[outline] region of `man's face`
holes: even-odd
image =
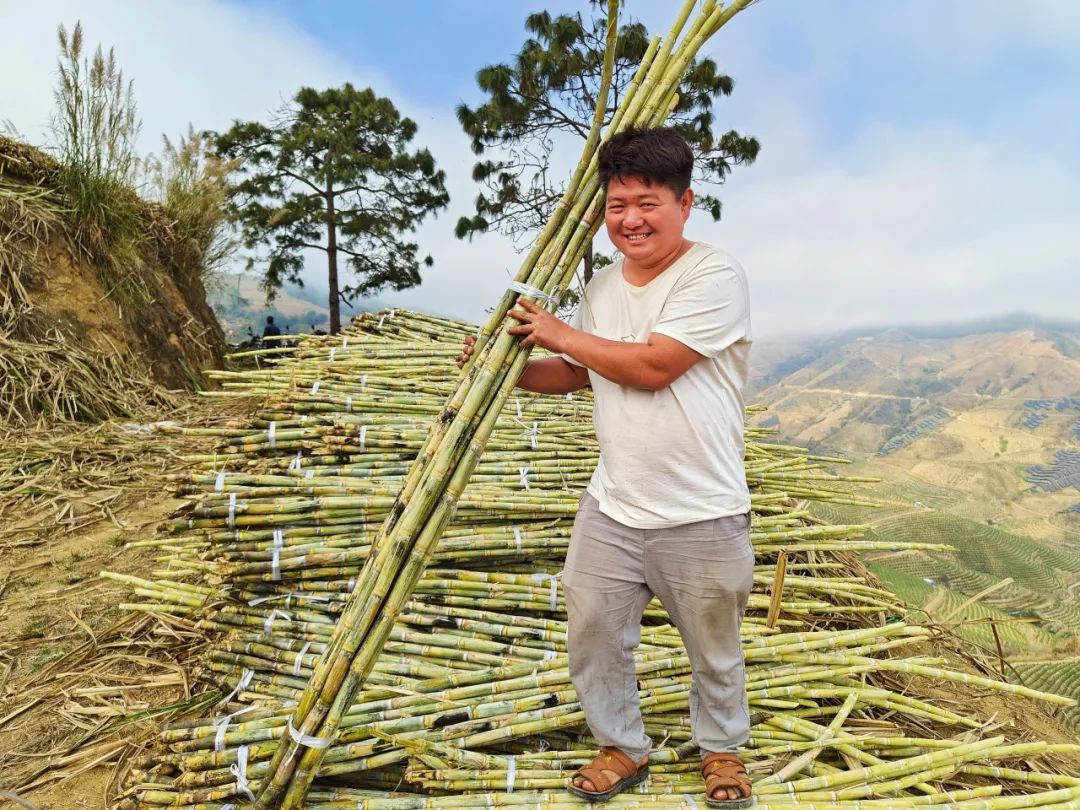
[[[615,177],[610,180],[607,188],[605,219],[608,234],[615,247],[635,265],[643,269],[662,267],[682,250],[684,225],[689,216],[694,195],[689,188],[679,197],[672,189],[658,183],[647,183],[636,177]]]

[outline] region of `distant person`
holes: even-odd
[[[278,337],[282,334],[280,328],[275,324],[273,316],[267,316],[266,323],[262,335],[264,339],[268,337]]]

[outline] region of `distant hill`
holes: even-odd
[[[856,474],[883,478],[884,491],[930,490],[950,496],[935,508],[966,518],[996,525],[1036,540],[1057,544],[1080,541],[1080,329],[1057,330],[1040,323],[1037,328],[936,337],[920,336],[907,329],[888,329],[869,335],[830,338],[812,347],[800,346],[801,354],[777,358],[772,368],[788,372],[748,398],[769,407],[753,423],[776,430],[781,440],[854,460]],[[905,501],[930,505],[926,496],[913,495]]]
[[[310,331],[313,325],[316,329],[326,330],[329,326],[329,311],[326,303],[327,292],[319,289],[286,285],[278,292],[270,306],[266,306],[266,296],[256,275],[245,273],[225,273],[208,292],[208,299],[224,330],[234,339],[243,339],[249,329],[259,334],[269,314],[283,329],[293,333]],[[379,310],[383,305],[376,299],[366,299],[351,307],[343,302],[341,314],[343,325],[361,312]]]
[[[769,404],[774,423],[785,438],[861,457],[880,452],[891,452],[961,414],[987,408],[1004,409],[1017,418],[1004,420],[1002,427],[1018,427],[1025,400],[1051,400],[1080,396],[1080,333],[1040,329],[1006,332],[998,331],[949,337],[919,337],[904,329],[888,329],[872,335],[830,339],[773,362],[770,370],[760,373],[752,399]]]

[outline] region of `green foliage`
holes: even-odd
[[[151,156],[146,160],[147,196],[161,205],[170,221],[174,251],[171,264],[181,271],[196,274],[207,280],[223,267],[237,246],[229,226],[227,206],[229,173],[239,167],[237,163],[224,161],[212,152],[208,138],[190,128],[175,144],[165,135],[161,157]]]
[[[403,238],[428,215],[446,206],[449,199],[444,186],[444,175],[427,149],[408,151],[417,129],[413,121],[401,116],[390,100],[347,84],[322,91],[304,87],[276,114],[271,124],[237,121],[229,131],[216,136],[215,147],[223,159],[240,161],[239,177],[231,196],[232,209],[247,249],[264,251],[249,260],[249,267],[258,266],[270,298],[286,281],[300,285],[305,250],[319,250],[327,255],[331,332],[340,329],[340,298],[373,294],[387,287],[399,290],[420,284],[419,264],[432,265],[431,256],[418,259],[418,245]],[[341,285],[338,278],[338,259],[342,254],[356,276],[356,283]]]
[[[1014,665],[1019,677],[1012,680],[1022,680],[1027,687],[1050,692],[1080,700],[1080,658],[1074,657],[1062,660],[1055,660],[1016,662]],[[1080,733],[1080,705],[1062,709],[1059,716],[1063,724]]]
[[[459,219],[455,234],[461,239],[493,229],[519,240],[541,230],[565,189],[549,175],[554,150],[565,147],[567,138],[585,140],[593,117],[605,51],[606,14],[599,3],[588,20],[578,13],[553,17],[545,11],[529,15],[525,24],[530,35],[512,61],[481,68],[475,79],[488,99],[475,109],[461,103],[456,114],[477,156],[497,147],[502,157],[477,161],[472,177],[481,187],[474,216]],[[679,101],[669,121],[695,149],[699,171],[698,183],[721,184],[734,166],[752,164],[760,149],[758,141],[733,131],[714,133],[713,102],[733,92],[734,80],[719,72],[713,59],[693,61],[679,88]],[[620,26],[606,124],[631,86],[632,78],[649,45],[650,37],[645,25],[631,20]],[[719,220],[721,205],[717,197],[702,192],[695,203]]]
[[[60,51],[54,113],[51,121],[52,149],[59,163],[58,181],[75,222],[71,233],[73,245],[102,272],[108,291],[136,301],[146,294],[137,272],[138,243],[142,229],[140,201],[132,189],[140,166],[134,145],[141,125],[137,117],[132,82],[126,82],[111,48],[106,56],[99,45],[91,58],[84,58],[82,25],[77,22],[70,36],[62,24],[58,29]]]

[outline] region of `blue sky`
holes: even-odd
[[[1016,0],[1007,4],[968,0],[762,0],[717,34],[706,50],[735,80],[735,93],[716,107],[719,125],[759,137],[764,148],[756,165],[737,170],[722,190],[725,218],[717,225],[695,214],[689,236],[722,245],[741,259],[749,275],[757,337],[881,324],[951,320],[1023,310],[1050,317],[1077,318],[1080,303],[1080,4],[1068,0]],[[143,149],[157,149],[160,133],[179,134],[190,122],[199,128],[224,129],[233,118],[259,118],[303,84],[323,87],[350,81],[387,95],[420,125],[417,143],[429,146],[448,175],[452,208],[420,229],[416,237],[436,261],[417,290],[382,297],[386,302],[475,319],[496,299],[519,258],[507,241],[496,234],[461,243],[450,232],[475,195],[468,142],[452,115],[456,103],[479,101],[472,76],[485,64],[510,58],[524,38],[523,19],[533,10],[589,11],[586,1],[418,0],[301,3],[211,0],[153,3],[0,0],[0,119],[8,119],[32,141],[41,143],[51,101],[56,24],[81,18],[89,41],[111,44],[135,87],[144,124]],[[628,0],[625,11],[661,33],[675,14],[676,2]],[[318,287],[322,268],[311,267],[311,284]]]

